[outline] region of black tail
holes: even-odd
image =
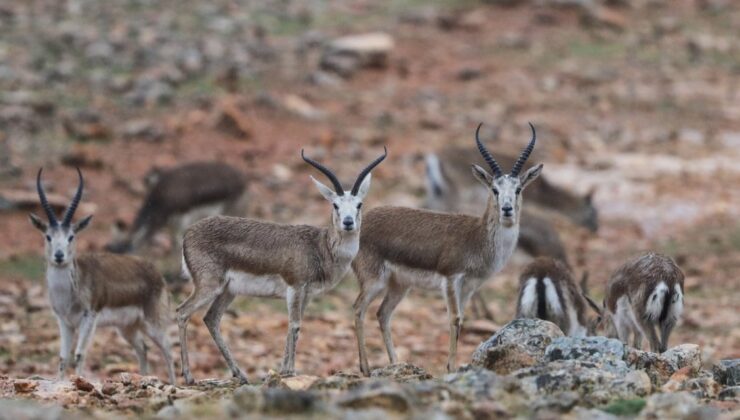
[[[539,319],[548,320],[547,313],[546,287],[543,278],[538,278],[536,283],[537,305],[537,316]]]
[[[672,307],[673,296],[675,292],[674,288],[669,287],[667,292],[664,296],[663,304],[660,315],[659,320],[661,324],[665,321],[668,315],[671,305]]]

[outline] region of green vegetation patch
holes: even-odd
[[[25,255],[6,260],[0,261],[0,278],[19,278],[31,280],[40,280],[44,277],[45,269],[45,264],[42,257],[35,255]]]
[[[632,416],[636,415],[642,411],[646,404],[645,399],[640,398],[638,399],[631,399],[627,400],[623,399],[616,400],[602,408],[601,410],[613,415],[620,416]]]

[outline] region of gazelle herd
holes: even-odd
[[[448,371],[454,371],[465,306],[488,278],[503,270],[518,244],[536,258],[521,274],[516,317],[540,318],[554,322],[569,336],[594,335],[598,330],[639,348],[644,337],[654,352],[665,352],[670,334],[683,310],[683,273],[671,258],[650,252],[624,264],[609,279],[603,304],[598,306],[574,280],[562,243],[545,218],[523,209],[523,191],[533,192],[533,204],[554,208],[590,230],[597,230],[597,216],[589,195],[580,198],[542,179],[543,164],[526,165],[536,143],[535,127],[530,124],[532,137],[519,156],[495,158],[479,138],[480,124],[475,134],[476,154],[442,152],[426,155],[429,210],[400,207],[376,207],[364,213],[363,203],[370,189],[371,171],[385,159],[387,151],[362,170],[348,192],[330,169],[301,153],[302,159],[326,176],[332,188],[311,177],[319,192],[332,206],[329,226],[290,225],[224,215],[240,201],[245,191],[245,177],[233,168],[204,163],[184,165],[164,173],[152,187],[130,232],[107,246],[107,251],[126,252],[139,247],[164,225],[190,225],[183,234],[175,233],[175,251],[181,251],[183,275],[193,283],[192,293],[174,310],[179,332],[182,374],[187,385],[194,382],[188,363],[187,326],[195,311],[207,308],[204,323],[236,380],[248,382],[220,332],[221,317],[237,295],[286,299],[289,325],[280,374],[295,375],[295,352],[304,311],[311,298],[333,289],[352,268],[360,289],[353,306],[361,373],[370,375],[363,323],[369,304],[382,296],[377,316],[390,363],[398,362],[391,335],[391,320],[395,309],[412,288],[439,290],[446,303],[449,326]],[[85,355],[97,327],[112,326],[134,347],[142,374],[147,372],[147,336],[163,354],[171,384],[176,382],[170,344],[165,331],[172,318],[166,284],[152,264],[138,257],[108,253],[76,254],[76,235],[89,225],[92,215],[72,222],[83,193],[84,179],[78,168],[79,187],[60,221],[46,199],[39,169],[36,187],[47,221],[31,213],[31,224],[43,233],[46,250],[46,276],[49,298],[60,330],[60,378],[71,364],[82,375]],[[471,181],[457,173],[461,156],[482,188],[469,188]],[[485,204],[479,216],[442,211],[461,211],[467,200]]]

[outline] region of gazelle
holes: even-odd
[[[48,202],[41,182],[42,168],[37,174],[37,190],[41,205],[46,214],[48,223],[33,214],[29,214],[31,223],[45,235],[46,277],[51,306],[58,322],[61,343],[60,350],[59,377],[63,378],[72,353],[73,337],[78,334],[73,361],[77,375],[82,375],[85,355],[97,326],[114,326],[135,350],[142,375],[147,373],[146,345],[142,336],[148,336],[162,352],[167,368],[170,382],[174,384],[174,369],[169,342],[164,330],[167,318],[168,298],[164,281],[152,264],[135,257],[103,253],[76,255],[76,235],[89,225],[93,216],[88,216],[72,224],[72,219],[82,196],[84,183],[82,175],[78,168],[79,183],[77,191],[60,222]]]
[[[550,321],[558,325],[563,332],[570,336],[583,337],[594,332],[589,330],[593,324],[587,313],[589,305],[584,290],[576,284],[568,267],[561,261],[551,258],[540,257],[536,259],[525,268],[520,276],[517,306],[517,318],[537,318]],[[586,284],[584,275],[582,284]]]
[[[667,348],[669,337],[675,325],[682,315],[684,303],[684,274],[675,262],[668,256],[651,252],[628,261],[613,273],[608,283],[603,305],[603,322],[609,337],[617,337],[626,344],[632,334],[634,347],[640,349],[644,337],[648,340],[652,352],[664,352]],[[655,327],[660,328],[660,338],[656,332]]]
[[[474,150],[460,146],[450,146],[425,155],[426,175],[426,208],[451,212],[465,212],[472,211],[482,205],[484,195],[481,187],[469,184],[469,166],[471,162],[482,166],[484,162]],[[592,202],[593,189],[582,197],[570,191],[554,184],[543,176],[531,185],[528,191],[528,201],[540,208],[553,211],[563,215],[576,224],[595,232],[598,228],[598,213]],[[517,159],[515,155],[498,155],[498,162],[504,166],[512,165]],[[524,209],[524,213],[536,217],[533,213]]]
[[[462,324],[464,308],[471,296],[487,278],[504,267],[515,248],[519,232],[519,219],[522,202],[521,192],[541,173],[543,165],[539,164],[520,174],[524,164],[534,148],[536,137],[534,128],[531,124],[532,138],[513,166],[510,174],[505,174],[478,137],[480,125],[476,131],[476,144],[493,174],[476,165],[472,165],[473,176],[488,189],[488,201],[484,213],[479,217],[399,207],[379,207],[367,212],[360,241],[360,250],[352,265],[360,286],[360,293],[354,304],[356,333],[358,342],[361,370],[366,376],[370,373],[366,353],[363,323],[367,307],[384,292],[385,296],[377,314],[390,362],[395,364],[397,360],[391,337],[390,322],[393,311],[411,287],[439,289],[446,299],[450,333],[447,368],[451,372],[455,366],[457,343]]]
[[[332,205],[331,226],[322,228],[304,225],[286,225],[241,218],[218,216],[201,220],[186,231],[183,246],[183,269],[193,281],[194,291],[177,309],[182,357],[183,376],[188,384],[193,383],[188,361],[186,328],[191,315],[202,306],[210,305],[204,321],[234,377],[244,383],[248,382],[247,377],[237,365],[220,332],[220,321],[223,314],[236,295],[277,298],[284,298],[287,302],[289,325],[281,373],[285,375],[295,374],[295,351],[302,317],[309,298],[332,289],[344,277],[359,248],[362,213],[361,207],[370,187],[372,169],[385,159],[387,151],[360,172],[350,192],[346,193],[338,179],[328,168],[305,156],[301,151],[303,159],[324,174],[333,184],[333,190],[311,177],[319,191]]]
[[[174,239],[173,249],[180,251],[182,234],[189,225],[205,217],[223,214],[237,214],[245,194],[246,182],[244,174],[232,166],[219,162],[191,162],[167,170],[153,169],[146,177],[149,190],[138,212],[131,228],[125,232],[118,226],[114,239],[106,246],[106,250],[119,253],[136,251],[161,229],[168,226]]]

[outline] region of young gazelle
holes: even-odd
[[[476,130],[476,144],[494,175],[476,165],[472,165],[473,176],[488,189],[488,202],[485,212],[479,217],[399,207],[380,207],[367,212],[360,241],[360,250],[352,265],[360,286],[360,293],[354,304],[355,324],[359,350],[361,371],[368,376],[369,368],[365,346],[363,323],[367,308],[373,300],[384,293],[385,297],[377,314],[391,364],[397,361],[391,337],[390,320],[393,312],[410,288],[415,287],[440,290],[446,299],[450,332],[449,353],[447,367],[451,372],[455,367],[457,343],[462,324],[464,308],[470,297],[486,279],[503,268],[514,250],[518,237],[522,190],[540,175],[543,166],[540,164],[519,175],[535,144],[535,131],[532,125],[532,138],[514,165],[511,173],[506,175],[479,139]]]
[[[668,340],[673,328],[683,312],[684,274],[674,261],[668,256],[651,252],[631,260],[620,267],[610,278],[604,300],[603,317],[608,337],[618,337],[623,343],[628,343],[629,337],[633,334],[633,347],[640,349],[643,337],[647,339],[653,352],[664,352],[667,348]],[[657,326],[660,330],[660,338],[655,330]]]
[[[47,216],[48,224],[33,214],[29,214],[32,225],[44,234],[46,246],[45,251],[47,265],[46,278],[51,305],[58,322],[61,340],[59,374],[60,378],[64,376],[71,355],[74,335],[78,333],[73,362],[78,376],[83,372],[84,357],[97,326],[114,326],[135,349],[142,375],[147,373],[146,346],[142,336],[148,336],[162,352],[166,363],[170,382],[174,384],[174,369],[168,340],[164,330],[167,318],[168,298],[164,281],[152,264],[138,258],[104,253],[76,255],[76,240],[75,235],[87,227],[92,217],[88,216],[73,224],[72,219],[82,196],[84,181],[78,168],[79,184],[76,193],[60,222],[48,202],[41,181],[42,169],[37,174],[37,189],[41,205]]]
[[[592,332],[588,331],[593,324],[587,314],[589,304],[582,288],[576,284],[568,267],[561,261],[551,258],[541,257],[536,259],[525,268],[520,277],[517,307],[517,318],[537,318],[550,321],[558,325],[563,332],[570,336],[582,337]]]
[[[199,221],[186,231],[183,246],[183,270],[193,279],[194,291],[177,309],[181,346],[183,375],[187,383],[193,383],[188,361],[186,329],[189,319],[197,309],[211,304],[204,321],[234,376],[246,384],[248,378],[237,365],[221,334],[219,325],[222,315],[236,295],[287,299],[289,326],[281,373],[287,375],[294,374],[296,344],[303,314],[309,298],[332,289],[345,275],[359,248],[362,218],[361,205],[370,188],[371,170],[386,158],[386,152],[361,171],[349,194],[345,192],[340,182],[330,170],[317,162],[304,156],[302,151],[303,159],[327,176],[334,186],[333,190],[311,177],[320,192],[333,206],[331,226],[322,228],[304,225],[284,225],[242,218],[218,216]]]

